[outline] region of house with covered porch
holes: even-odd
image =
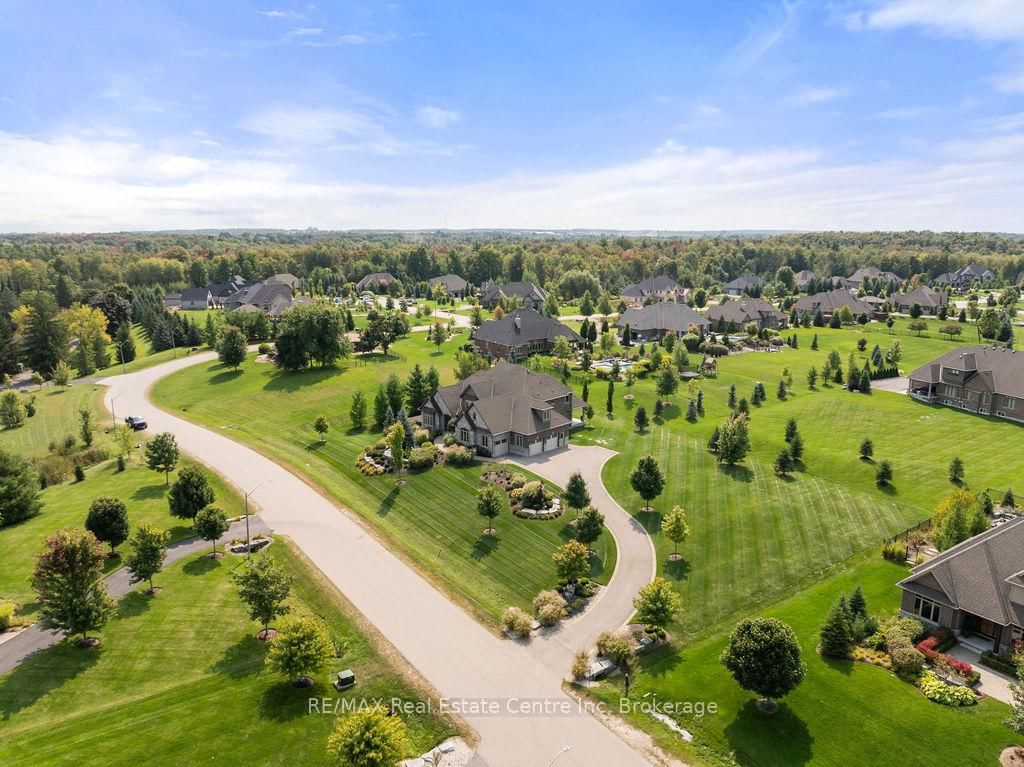
[[[534,373],[521,366],[505,362],[499,362],[489,369],[475,373],[458,383],[440,388],[430,396],[420,412],[422,425],[436,432],[451,431],[459,444],[476,449],[479,453],[495,457],[509,453],[521,455],[537,455],[567,446],[573,421],[573,411],[586,405],[570,388],[547,376]]]
[[[901,613],[919,619],[929,628],[942,627],[951,629],[963,643],[979,651],[989,650],[997,654],[1021,640],[1024,623],[1024,517],[1019,517],[962,542],[912,570],[911,575],[898,584],[902,590]]]

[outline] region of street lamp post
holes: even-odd
[[[246,554],[247,558],[251,556],[251,545],[249,519],[248,502],[249,497],[253,494],[263,485],[271,480],[267,479],[261,482],[251,490],[245,493],[244,494],[244,498],[245,510],[244,508],[246,527]]]
[[[565,745],[562,750],[557,753],[548,764],[548,767],[551,767],[558,758],[563,754],[571,750],[571,745]]]
[[[114,404],[117,398],[121,396],[125,392],[121,392],[111,398],[110,402],[110,406],[112,417],[112,423],[115,429],[117,425],[117,422],[115,412]]]
[[[120,360],[122,365],[122,373],[125,374],[126,370],[125,362],[123,352],[123,348],[125,344],[130,342],[131,339],[126,339],[126,340],[116,344],[118,348]]]

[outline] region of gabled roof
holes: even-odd
[[[757,298],[743,297],[737,300],[727,301],[708,308],[705,313],[705,317],[712,322],[723,321],[740,325],[771,317],[780,322],[785,319],[785,315],[771,304],[763,299]]]
[[[812,280],[817,280],[818,276],[814,271],[805,269],[797,272],[794,276],[797,286],[802,286],[807,284]]]
[[[225,299],[225,304],[253,304],[259,306],[269,305],[274,298],[280,296],[291,300],[291,289],[286,284],[262,282],[246,287]]]
[[[909,293],[903,294],[896,294],[890,297],[891,302],[894,306],[903,307],[911,307],[915,304],[923,308],[938,308],[948,304],[948,295],[943,292],[938,292],[927,286],[921,286]]]
[[[930,599],[930,594],[938,595],[938,601],[1003,625],[1013,623],[1020,625],[1019,605],[1011,603],[1009,597],[1012,583],[1024,570],[1024,517],[1020,517],[971,538],[947,550],[928,562],[913,569],[911,575],[899,583],[902,588]]]
[[[371,286],[377,288],[382,287],[386,287],[397,279],[390,272],[381,272],[379,273],[371,273],[362,278],[357,284],[357,290],[365,290],[370,288]]]
[[[441,284],[449,294],[464,291],[468,286],[468,282],[460,276],[452,273],[442,275],[430,279],[429,284],[431,288]]]
[[[619,318],[617,323],[618,327],[623,328],[628,324],[633,331],[641,331],[660,330],[681,333],[687,332],[691,326],[706,327],[710,325],[709,321],[687,305],[670,302],[659,302],[644,307],[627,309]]]
[[[978,391],[988,391],[1007,396],[1024,398],[1024,353],[1002,347],[979,346],[960,347],[945,354],[910,373],[910,380],[932,383],[939,383],[942,379],[942,368],[949,368],[962,371],[973,371],[974,373],[964,384],[967,388]]]
[[[580,343],[583,339],[577,332],[553,318],[542,315],[533,309],[519,308],[506,315],[499,320],[487,320],[474,332],[473,339],[511,346],[515,346],[535,340],[543,340],[552,342],[559,336],[564,336],[571,342]]]
[[[570,397],[570,408],[581,407],[585,404],[574,395],[572,389],[547,376],[534,373],[521,366],[505,362],[500,362],[487,370],[478,372],[458,383],[438,389],[434,396],[443,401],[446,408],[454,416],[466,415],[475,423],[484,427],[493,435],[510,431],[523,434],[532,434],[568,424],[569,419],[554,409],[552,402]],[[544,412],[549,420],[543,419]]]
[[[620,293],[621,297],[642,298],[653,295],[663,295],[673,291],[677,291],[682,289],[676,280],[666,275],[660,275],[651,279],[625,286]]]
[[[882,279],[892,284],[898,283],[902,280],[899,276],[890,271],[883,271],[876,267],[872,266],[859,268],[848,278],[850,282],[860,285],[867,279]]]
[[[760,289],[766,284],[764,280],[757,276],[741,276],[724,285],[724,290],[738,290],[740,291],[752,289]]]
[[[523,299],[531,297],[537,301],[542,302],[546,300],[548,294],[544,289],[530,282],[510,282],[500,286],[492,284],[487,288],[482,296],[483,301],[496,301],[502,296],[507,298],[514,297]]]
[[[204,287],[200,288],[187,288],[182,290],[180,297],[182,302],[208,301],[211,295],[209,288]]]
[[[299,278],[290,273],[279,273],[267,278],[264,282],[271,284],[282,284],[287,285],[294,290],[296,289],[299,283]]]
[[[848,290],[842,288],[838,288],[831,291],[816,294],[800,298],[794,305],[796,312],[812,314],[820,308],[822,314],[831,314],[845,306],[849,307],[855,316],[866,314],[870,316],[873,311],[872,307],[855,296]]]

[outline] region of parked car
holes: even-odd
[[[125,420],[126,424],[135,431],[140,431],[148,428],[147,422],[142,418],[138,416],[128,416]]]

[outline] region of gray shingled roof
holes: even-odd
[[[200,288],[187,288],[182,290],[180,296],[182,302],[186,302],[207,301],[210,297],[210,292],[208,288],[204,287]]]
[[[463,278],[456,274],[451,273],[439,276],[429,279],[429,285],[432,288],[439,284],[444,286],[445,290],[449,293],[454,293],[464,291],[468,286],[468,282]]]
[[[532,434],[568,424],[570,420],[553,409],[550,401],[570,396],[572,408],[582,407],[584,403],[573,394],[572,389],[547,376],[536,374],[519,365],[500,362],[487,370],[478,372],[458,383],[438,389],[436,393],[451,414],[458,415],[464,412],[475,413],[490,433],[499,434],[508,431],[524,434]],[[538,413],[548,411],[549,419],[546,423]]]
[[[643,298],[652,295],[663,294],[675,290],[681,289],[681,286],[672,278],[666,275],[659,275],[657,277],[634,284],[628,285],[621,290],[620,295],[627,297]]]
[[[941,368],[947,367],[959,370],[976,370],[977,374],[966,381],[965,386],[970,389],[980,391],[991,391],[1002,395],[1024,398],[1024,353],[1002,347],[978,346],[965,346],[946,353],[927,364],[913,371],[908,378],[912,380],[939,384],[941,380]]]
[[[531,296],[536,300],[542,302],[546,300],[548,294],[544,289],[530,282],[510,282],[500,286],[493,283],[486,287],[481,299],[486,302],[497,301],[502,294],[507,298],[514,297],[524,299]]]
[[[1020,625],[1020,608],[1009,601],[1010,580],[1019,576],[1024,567],[1024,516],[973,537],[947,550],[928,562],[913,569],[912,574],[898,584],[904,589],[930,598],[929,593],[936,594],[939,601],[1002,625],[1013,623]]]
[[[757,289],[761,288],[766,284],[764,280],[757,276],[741,276],[724,285],[724,289],[728,290],[732,289],[741,291],[753,288]]]
[[[397,279],[390,272],[382,272],[380,273],[372,273],[365,276],[357,284],[357,290],[362,291],[372,287],[375,289],[382,286],[385,287]]]
[[[948,295],[943,292],[937,292],[927,286],[921,286],[909,293],[893,295],[890,299],[894,307],[911,307],[916,304],[923,308],[938,308],[948,304]]]
[[[638,308],[630,308],[620,316],[617,323],[619,328],[623,328],[628,324],[632,331],[671,331],[679,333],[686,333],[691,326],[706,327],[710,325],[708,320],[686,305],[669,301],[665,301]]]
[[[535,340],[544,340],[552,342],[559,336],[564,336],[571,342],[580,343],[583,339],[573,330],[555,319],[542,315],[533,309],[519,308],[498,320],[486,320],[473,334],[474,339],[510,346],[515,346]]]
[[[802,297],[797,301],[794,307],[798,313],[805,313],[812,314],[820,307],[823,314],[831,314],[843,306],[849,306],[854,315],[866,314],[870,316],[873,311],[871,306],[860,300],[849,291],[843,288],[838,288],[831,291]]]
[[[785,319],[785,315],[771,304],[763,299],[746,297],[735,300],[727,301],[721,304],[709,307],[705,313],[705,317],[712,322],[717,322],[722,318],[725,322],[741,325],[751,322],[755,322],[766,317],[773,317],[780,322]]]

